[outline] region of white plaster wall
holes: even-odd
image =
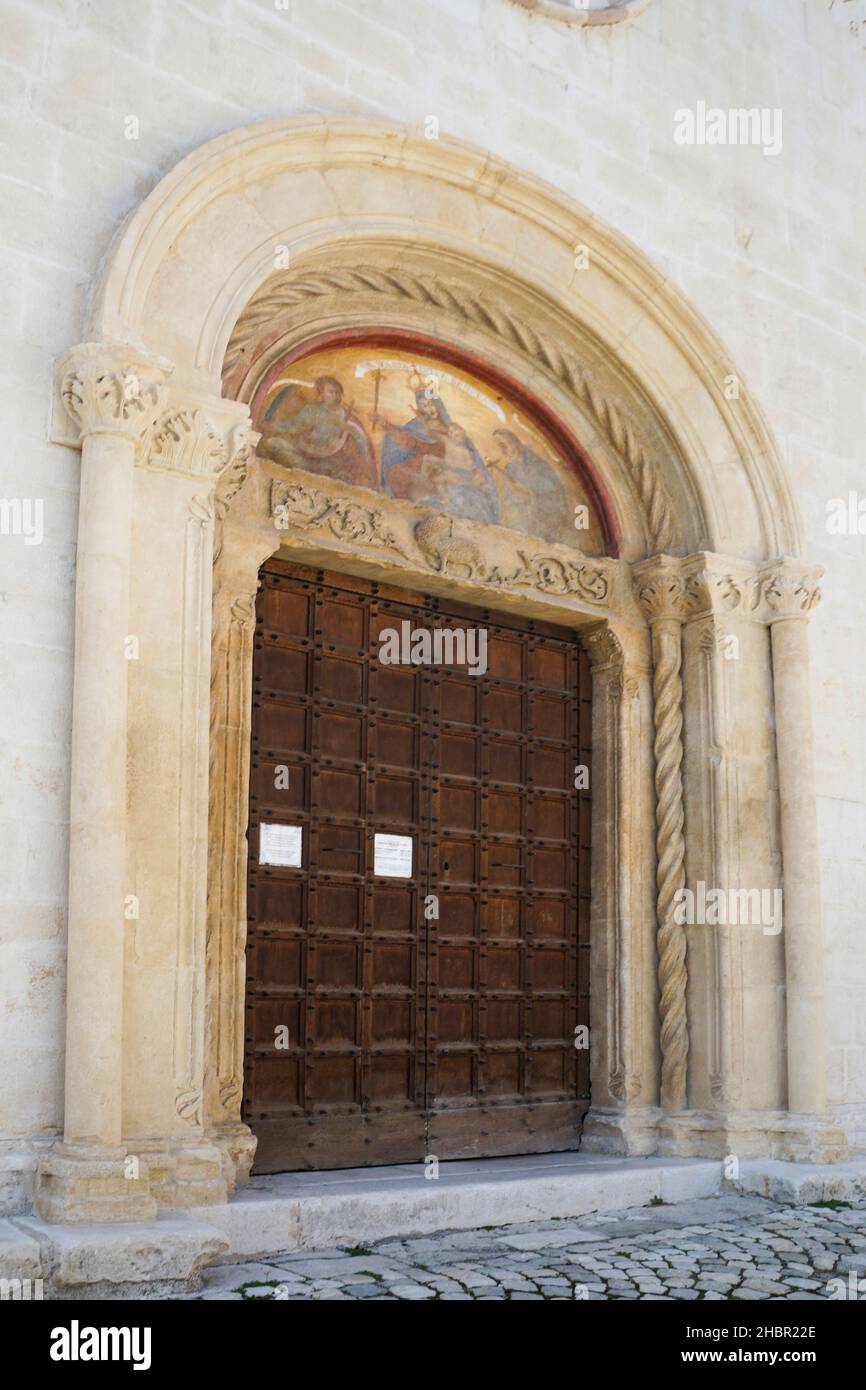
[[[637,242],[708,318],[764,407],[784,451],[805,519],[808,557],[827,566],[826,597],[813,622],[815,709],[827,944],[828,1048],[833,1102],[866,1122],[866,938],[861,923],[866,881],[866,661],[860,632],[866,576],[866,536],[831,537],[825,527],[826,500],[862,488],[866,413],[866,246],[863,181],[866,86],[866,0],[658,0],[630,26],[577,28],[530,15],[510,0],[103,0],[0,0],[0,424],[0,496],[44,499],[45,535],[41,546],[25,546],[21,536],[0,536],[0,822],[3,855],[0,981],[0,1136],[48,1133],[61,1122],[64,899],[78,457],[46,442],[53,357],[80,338],[85,296],[118,224],[181,157],[216,134],[257,119],[302,112],[372,115],[418,126],[435,115],[443,132],[477,144],[559,186]],[[775,159],[749,147],[681,147],[673,139],[674,111],[702,100],[710,105],[782,108],[784,148]],[[129,116],[138,118],[138,139],[127,139]]]

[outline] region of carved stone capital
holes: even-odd
[[[226,443],[221,432],[203,410],[171,410],[162,416],[155,427],[148,459],[149,466],[198,475],[219,473],[225,465]]]
[[[764,620],[770,624],[791,618],[805,619],[822,598],[819,582],[824,572],[821,566],[807,567],[796,561],[785,559],[764,571],[756,578],[757,598],[756,607],[760,607]]]
[[[146,439],[165,407],[167,394],[165,382],[173,367],[165,359],[149,357],[133,349],[86,342],[70,350],[60,360],[58,371],[59,393],[65,409],[77,428],[82,439],[93,434],[113,434],[128,438],[138,445]]]
[[[227,510],[232,500],[245,481],[250,464],[255,454],[255,449],[261,437],[260,433],[253,430],[250,421],[242,421],[229,429],[227,440],[227,458],[221,474],[217,491],[217,505],[223,511]]]
[[[683,578],[688,601],[686,621],[709,617],[719,617],[746,610],[751,575],[744,572],[742,562],[729,562],[725,557],[709,554],[701,554],[687,558],[683,563]]]
[[[180,404],[171,407],[161,415],[154,428],[146,461],[149,467],[213,479],[229,474],[220,497],[225,509],[245,479],[248,465],[260,436],[252,430],[248,420],[225,420],[219,402],[214,407]]]
[[[635,595],[639,605],[651,624],[666,620],[685,621],[691,616],[694,606],[694,592],[680,560],[662,555],[636,565],[633,570]]]
[[[821,597],[818,582],[824,570],[790,558],[784,558],[760,568],[740,559],[707,552],[692,555],[682,560],[665,555],[641,562],[633,567],[635,596],[651,624],[669,618],[683,623],[708,618],[741,618],[764,624],[791,618],[806,618]]]

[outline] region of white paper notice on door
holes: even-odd
[[[302,867],[302,827],[272,823],[261,823],[259,829],[260,833],[259,844],[259,863],[285,867]]]
[[[386,834],[376,834],[374,838],[374,871],[375,875],[402,878],[412,878],[413,841],[412,837]]]

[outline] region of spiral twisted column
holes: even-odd
[[[652,633],[657,870],[657,935],[661,1063],[660,1104],[666,1112],[680,1111],[686,1107],[689,1038],[686,1001],[687,981],[687,947],[684,927],[674,919],[677,895],[685,886],[685,857],[683,787],[683,740],[682,623],[689,609],[689,594],[676,562],[663,557],[648,568],[640,567],[635,590],[650,623]]]

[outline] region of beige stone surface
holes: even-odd
[[[226,1255],[230,1242],[219,1229],[199,1221],[168,1216],[149,1222],[131,1221],[118,1225],[63,1226],[26,1217],[15,1222],[16,1241],[40,1252],[41,1273],[52,1298],[98,1298],[140,1297],[152,1288],[190,1288],[203,1267]]]

